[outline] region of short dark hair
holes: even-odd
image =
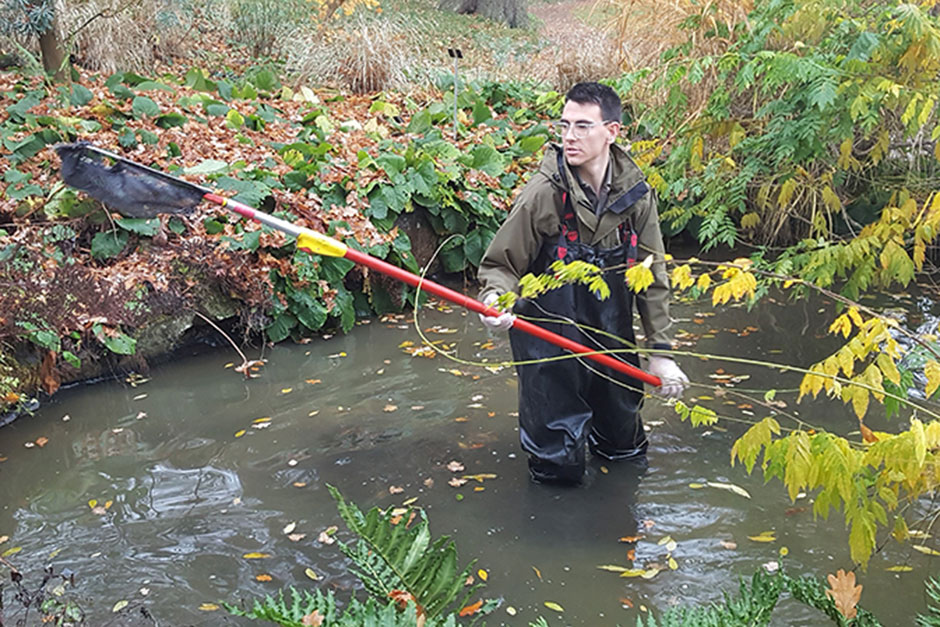
[[[622,103],[620,97],[611,87],[595,82],[584,82],[573,85],[566,95],[566,102],[573,101],[579,104],[596,104],[600,107],[602,116],[604,121],[615,121],[619,123],[622,121]]]

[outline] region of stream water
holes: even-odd
[[[584,487],[564,489],[530,484],[518,442],[515,379],[511,368],[496,370],[408,353],[422,342],[408,315],[361,323],[348,335],[269,349],[259,377],[248,381],[231,369],[236,355],[225,347],[184,357],[152,370],[149,381],[119,380],[61,391],[35,414],[0,430],[0,540],[0,552],[37,584],[45,564],[76,573],[74,594],[88,614],[89,625],[107,624],[118,601],[146,608],[158,625],[248,625],[207,604],[258,597],[288,586],[332,588],[342,597],[356,584],[337,545],[318,541],[322,531],[339,524],[339,538],[349,538],[325,487],[329,483],[361,507],[394,506],[412,498],[427,511],[433,534],[454,536],[462,564],[472,559],[489,574],[486,595],[505,598],[487,624],[525,625],[541,614],[553,625],[633,625],[641,612],[719,600],[768,561],[781,562],[789,573],[821,575],[852,567],[840,515],[814,521],[809,498],[790,502],[783,486],[729,465],[730,445],[748,425],[727,420],[710,429],[693,429],[656,398],[649,399],[643,413],[652,440],[645,474],[630,465],[593,461]],[[713,317],[689,303],[674,306],[681,338],[699,351],[808,366],[835,345],[825,334],[827,304],[765,301],[758,309],[730,308]],[[743,389],[779,389],[776,399],[811,423],[847,432],[853,415],[839,403],[795,403],[796,374],[686,357],[680,361],[697,386],[686,393],[743,420],[762,418],[766,411],[735,395]],[[922,581],[936,570],[935,559],[890,540],[858,577],[863,587],[861,602],[886,625],[911,625],[927,605]],[[419,327],[465,360],[497,362],[510,358],[506,336],[489,335],[474,315],[439,304],[421,309]],[[773,621],[779,625],[829,624],[821,616],[784,596]],[[596,568],[603,564],[627,565],[631,547],[638,565],[655,561],[666,568],[651,579],[627,578]],[[496,476],[454,488],[451,478],[484,473]],[[689,485],[730,482],[749,492],[749,498],[727,489]],[[754,542],[747,537],[773,531],[774,542]],[[888,572],[888,566],[912,565],[912,572]],[[621,537],[642,535],[635,545],[618,542]],[[465,468],[456,474],[446,467],[455,460]],[[322,578],[311,582],[306,568]]]

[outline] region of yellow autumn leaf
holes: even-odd
[[[477,574],[480,579],[485,583],[488,579],[488,575],[487,571],[483,569],[479,569]]]
[[[751,498],[750,494],[743,488],[734,484],[718,482],[706,482],[707,486],[732,492],[749,499]]]
[[[97,499],[92,499],[88,501],[88,504],[91,509],[94,509],[97,505],[98,502]]]
[[[772,542],[776,541],[775,531],[765,531],[755,536],[748,536],[748,540],[749,539],[756,542]]]
[[[647,571],[644,569],[626,569],[621,573],[620,577],[642,577]]]
[[[290,387],[286,387],[288,388],[282,388],[281,391],[282,394],[287,394],[292,392],[294,388]]]
[[[604,564],[606,565],[598,565],[597,568],[603,570],[610,572],[617,572],[621,573],[632,569],[616,565]]]
[[[554,611],[560,612],[564,612],[564,608],[556,602],[549,601],[544,602],[544,606]]]
[[[197,608],[201,611],[216,611],[220,609],[219,605],[212,603],[203,603]]]
[[[0,557],[8,557],[15,554],[20,552],[22,549],[22,547],[13,547],[9,549],[8,549],[0,555]]]
[[[321,577],[315,571],[308,567],[304,572],[306,576],[310,579],[314,581],[318,581]]]
[[[121,600],[116,602],[112,608],[112,613],[116,613],[120,611],[129,605],[129,602],[126,600]]]
[[[243,555],[243,559],[266,559],[272,556],[269,554],[258,552],[250,552]]]
[[[927,398],[931,398],[940,385],[940,362],[933,360],[928,360],[925,365],[925,373],[927,380],[925,391]]]
[[[674,558],[670,557],[668,561],[668,565],[671,570],[677,570],[678,568],[678,564],[676,560]]]
[[[908,572],[913,571],[913,567],[906,565],[896,565],[884,569],[889,572]]]
[[[240,429],[242,430],[237,431],[234,435],[235,438],[239,438],[246,434],[246,430],[244,429]]]
[[[924,554],[932,556],[940,556],[940,551],[935,550],[929,547],[922,545],[912,545],[913,549]]]

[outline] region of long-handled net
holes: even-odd
[[[203,200],[218,204],[240,215],[296,237],[297,247],[315,254],[344,258],[396,279],[478,313],[489,316],[500,316],[501,312],[467,296],[359,251],[321,233],[302,227],[218,195],[209,189],[132,161],[84,142],[72,144],[60,144],[56,149],[62,161],[61,175],[67,184],[85,192],[126,216],[138,218],[154,217],[160,214],[189,213]],[[513,328],[537,337],[631,377],[658,387],[662,384],[660,379],[612,355],[597,351],[517,317],[513,323]]]

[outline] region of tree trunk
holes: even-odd
[[[461,14],[476,14],[502,22],[513,28],[525,27],[528,22],[525,0],[439,0],[439,10],[451,11]]]
[[[68,79],[70,67],[66,60],[65,50],[58,30],[58,18],[54,17],[47,30],[39,36],[39,43],[44,70],[47,74],[52,76],[55,82],[64,82]]]

